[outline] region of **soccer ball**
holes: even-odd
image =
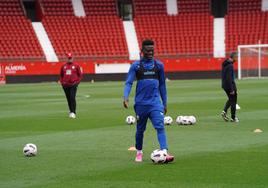
[[[184,116],[177,116],[176,121],[177,124],[180,125],[183,123]]]
[[[23,153],[26,157],[30,157],[38,155],[37,154],[37,146],[36,145],[32,143],[30,143],[26,144],[23,148]]]
[[[135,123],[136,122],[136,118],[133,116],[130,115],[126,117],[126,123],[129,125],[131,125]]]
[[[191,123],[189,117],[190,116],[182,116],[182,120],[181,124],[184,125],[190,125]]]
[[[163,163],[166,161],[166,157],[167,155],[163,150],[158,149],[154,150],[151,154],[151,158],[152,162],[156,164]]]
[[[179,125],[194,125],[196,123],[196,119],[195,116],[178,116],[176,119],[176,123]]]
[[[168,116],[164,117],[164,124],[167,125],[171,125],[173,121],[172,117]]]
[[[192,125],[196,123],[196,119],[195,116],[189,116],[189,120]]]

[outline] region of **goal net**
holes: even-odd
[[[260,44],[256,45],[239,45],[238,48],[238,79],[249,78],[255,78],[268,77],[268,44]]]

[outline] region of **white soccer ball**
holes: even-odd
[[[177,124],[180,125],[189,125],[193,124],[191,120],[190,116],[178,116],[176,119]]]
[[[136,122],[136,118],[133,116],[130,115],[126,117],[126,123],[129,125],[131,125],[135,123]]]
[[[167,125],[171,125],[173,121],[172,117],[170,116],[165,116],[164,119],[164,124]]]
[[[182,124],[183,120],[183,116],[177,116],[176,121],[177,124],[180,125]]]
[[[166,157],[167,155],[163,150],[158,149],[154,150],[151,154],[151,158],[152,162],[156,164],[163,163],[166,161]]]
[[[189,116],[189,120],[193,126],[196,122],[196,117],[194,116]]]
[[[37,146],[36,145],[32,143],[30,143],[26,144],[23,148],[23,154],[28,157],[36,156],[37,154]]]
[[[191,123],[189,117],[190,116],[183,116],[182,121],[182,123],[180,124],[185,125],[190,125]]]

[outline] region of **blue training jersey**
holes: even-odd
[[[152,72],[150,70],[154,69],[154,66],[157,66],[158,74],[158,79],[152,78],[137,79],[136,89],[135,100],[135,105],[143,105],[162,106],[166,107],[167,101],[167,94],[166,87],[164,70],[164,66],[160,61],[156,60],[142,60],[140,61],[135,61],[131,66],[129,70],[125,84],[124,93],[124,99],[128,99],[134,81],[137,77],[136,76],[138,72],[141,68],[141,63],[146,72],[145,73],[150,73]]]

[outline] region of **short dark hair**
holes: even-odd
[[[236,53],[238,52],[233,52],[230,54],[230,58],[232,58],[232,59],[239,54]]]
[[[146,39],[144,41],[143,39],[142,45],[142,49],[144,46],[153,45],[154,45],[154,41],[150,39]]]

